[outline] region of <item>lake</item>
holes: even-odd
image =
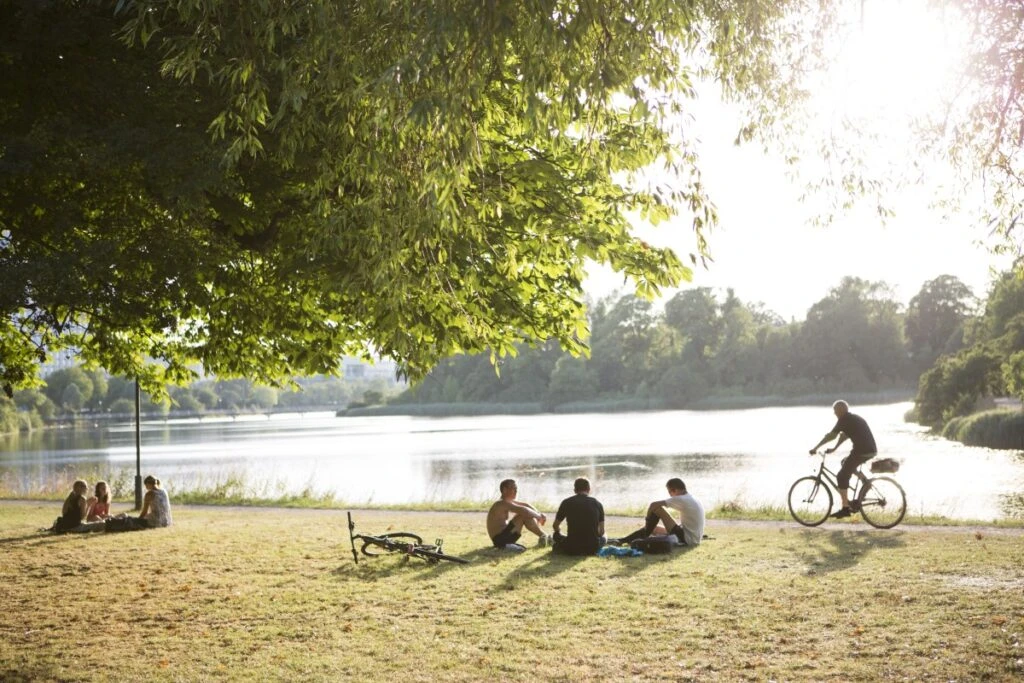
[[[710,508],[722,502],[784,505],[790,484],[798,477],[813,472],[818,461],[806,453],[835,423],[829,406],[716,411],[671,411],[635,413],[431,418],[415,417],[339,417],[325,413],[142,422],[142,471],[159,477],[171,492],[197,487],[208,488],[231,477],[242,478],[257,494],[268,495],[302,491],[329,492],[351,505],[495,500],[500,479],[517,478],[521,498],[550,508],[571,492],[573,478],[589,476],[595,496],[611,507],[637,507],[665,495],[664,482],[672,476],[682,476],[690,491]],[[1011,516],[1010,498],[1024,491],[1024,456],[1019,452],[968,447],[928,435],[922,427],[902,421],[910,402],[852,408],[870,423],[882,454],[903,462],[897,477],[908,494],[908,512],[990,520]],[[49,430],[0,440],[0,477],[22,492],[76,471],[135,475],[134,424],[121,423]],[[829,458],[838,468],[838,454]]]

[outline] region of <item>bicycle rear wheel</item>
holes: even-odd
[[[379,535],[375,537],[400,544],[409,544],[418,545],[422,544],[422,538],[415,534],[404,532],[393,532]],[[371,556],[378,556],[393,552],[400,549],[397,547],[389,548],[369,540],[365,540],[361,550],[364,555]]]
[[[790,513],[796,521],[805,526],[817,526],[821,524],[828,518],[833,506],[833,499],[831,491],[818,477],[809,476],[798,479],[792,486],[789,493],[788,502]]]
[[[865,521],[877,528],[887,529],[896,526],[904,517],[906,510],[906,501],[905,494],[901,486],[894,480],[888,477],[877,477],[869,480],[869,486],[865,492],[858,497],[861,505],[861,514]]]

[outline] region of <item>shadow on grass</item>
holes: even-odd
[[[836,530],[825,534],[808,531],[801,532],[803,546],[792,550],[808,568],[808,573],[817,573],[821,574],[848,569],[857,565],[865,555],[874,550],[888,550],[904,547],[906,543],[903,536],[904,532],[885,532]]]
[[[604,561],[619,562],[619,569],[616,576],[632,577],[652,567],[666,562],[683,561],[681,558],[695,550],[695,548],[686,546],[677,546],[670,553],[660,554],[652,554],[648,553],[638,557],[620,557],[598,558]]]
[[[65,680],[53,666],[37,665],[32,667],[14,668],[0,668],[0,681],[7,683],[29,683],[44,680],[55,680],[53,681]]]
[[[90,534],[55,534],[43,531],[36,531],[20,536],[0,537],[0,546],[15,544],[28,544],[34,542],[40,545],[50,544],[67,539],[92,535]]]
[[[502,582],[490,588],[488,592],[497,593],[516,590],[520,583],[527,581],[533,582],[540,578],[551,577],[573,568],[582,562],[595,560],[597,556],[568,556],[545,550],[525,563],[514,568]]]

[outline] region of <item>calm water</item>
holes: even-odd
[[[570,494],[574,477],[590,476],[596,496],[612,507],[638,506],[663,495],[665,479],[681,475],[692,492],[709,506],[728,501],[784,505],[791,481],[813,471],[816,461],[806,453],[834,424],[829,406],[722,411],[673,411],[645,413],[437,418],[388,417],[336,418],[333,414],[295,415],[142,423],[142,474],[155,473],[171,491],[209,485],[240,475],[259,493],[329,491],[351,504],[493,499],[501,478],[516,477],[522,498],[550,506]],[[908,493],[910,512],[987,519],[1007,517],[1011,495],[1024,493],[1024,456],[1020,453],[968,447],[925,435],[923,428],[902,421],[909,403],[853,408],[870,422],[882,453],[903,461],[897,477]],[[57,472],[135,473],[134,425],[117,424],[92,428],[52,430],[26,437],[0,439],[0,476],[24,489],[52,480]]]

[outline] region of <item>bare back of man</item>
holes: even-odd
[[[500,484],[501,498],[490,506],[486,519],[487,531],[495,547],[504,547],[517,541],[521,535],[524,527],[536,535],[543,544],[548,538],[540,526],[546,522],[546,516],[527,503],[514,499],[518,488],[513,480],[505,480]]]

